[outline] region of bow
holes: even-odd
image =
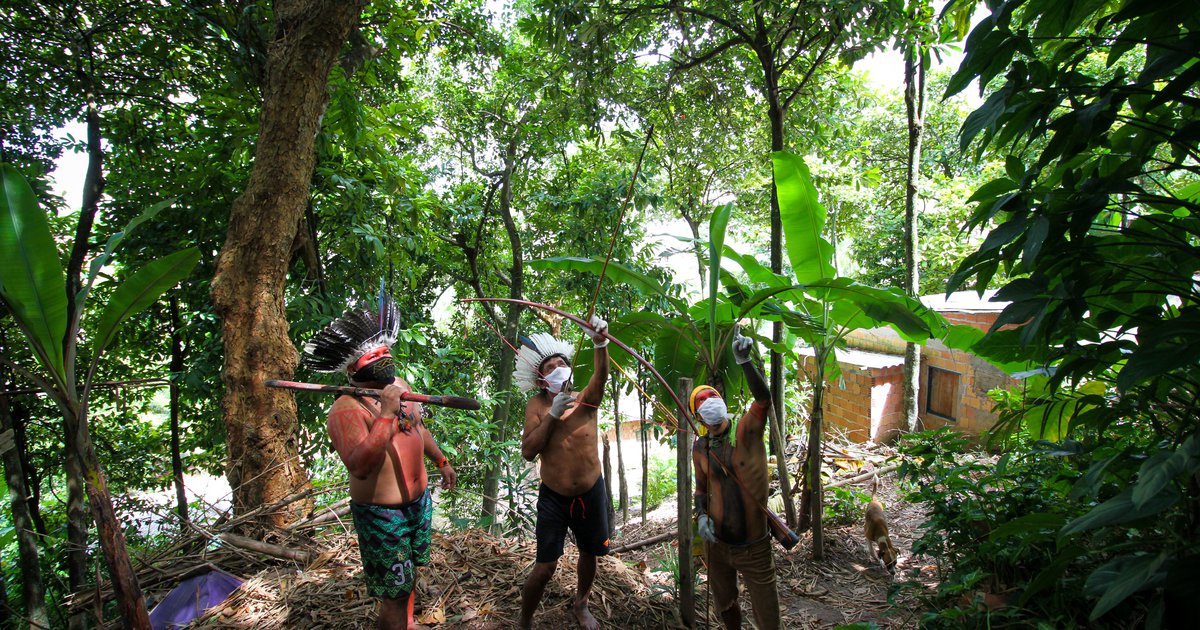
[[[666,380],[654,367],[650,361],[608,332],[601,333],[610,342],[626,352],[650,372],[674,401],[681,414],[695,432],[697,427],[686,406]],[[584,329],[593,333],[597,332],[591,325],[580,317],[552,306],[525,300],[510,298],[483,297],[485,298],[462,298],[462,302],[500,302],[521,304],[530,308],[541,309],[560,316],[575,323]]]
[[[676,404],[682,416],[692,428],[693,432],[698,434],[697,426],[688,409],[669,384],[647,359],[608,332],[602,332],[603,337],[626,352],[643,366],[648,369]],[[499,302],[520,304],[532,308],[541,309],[560,316],[595,334],[597,331],[588,322],[577,316],[552,306],[525,300],[509,298],[482,297],[484,298],[462,298],[462,302]],[[790,529],[782,519],[765,505],[761,504],[756,505],[764,513],[771,533],[784,548],[790,550],[800,541],[798,535]],[[734,480],[748,496],[750,493],[739,477],[731,471],[719,460],[715,460],[725,472],[726,476]]]

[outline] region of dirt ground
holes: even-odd
[[[275,565],[252,576],[235,594],[192,626],[196,628],[295,629],[318,628],[353,629],[374,627],[373,605],[361,580],[356,539],[348,522],[325,528],[316,559],[304,567]],[[774,543],[783,628],[794,629],[827,628],[855,622],[873,622],[883,628],[914,628],[920,612],[912,591],[897,593],[889,605],[888,595],[894,579],[864,549],[861,523],[825,529],[826,555],[821,563],[811,560],[811,535],[801,534],[801,543],[789,553]],[[418,620],[438,629],[478,630],[514,627],[520,604],[520,590],[534,558],[534,541],[500,538],[479,530],[435,533],[430,567],[422,569],[417,602]],[[670,570],[674,562],[674,543],[662,543],[602,558],[590,608],[604,628],[681,628]],[[915,569],[909,550],[923,516],[920,508],[900,502],[892,475],[883,475],[877,486],[870,482],[858,486],[877,495],[887,507],[889,524],[900,558],[897,574]],[[558,630],[577,627],[569,607],[575,587],[576,552],[570,542],[535,619],[535,627]],[[653,511],[643,525],[636,517],[620,528],[612,543],[614,548],[674,530],[675,508],[673,500]],[[696,594],[697,628],[716,628],[710,617],[705,571],[700,569]],[[752,627],[750,602],[743,593],[744,627]],[[922,578],[931,575],[931,568],[923,567]]]

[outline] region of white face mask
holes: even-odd
[[[546,389],[552,394],[556,394],[562,391],[564,384],[568,382],[572,374],[571,368],[566,366],[561,366],[548,373],[544,378],[547,384]]]
[[[728,417],[726,404],[724,400],[715,396],[704,401],[697,409],[697,413],[704,424],[713,427],[719,426]]]

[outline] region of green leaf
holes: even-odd
[[[1177,451],[1164,451],[1157,453],[1141,465],[1137,481],[1133,488],[1132,501],[1136,507],[1141,508],[1161,492],[1180,475],[1185,472],[1188,458],[1185,452],[1181,449]]]
[[[1180,495],[1173,487],[1167,486],[1163,491],[1155,495],[1141,506],[1135,506],[1132,500],[1133,488],[1127,488],[1119,494],[1094,508],[1086,514],[1071,521],[1059,534],[1061,538],[1077,533],[1097,528],[1124,524],[1154,515],[1170,507],[1179,501]]]
[[[87,297],[94,282],[100,271],[111,259],[112,254],[122,241],[132,233],[134,229],[143,223],[154,218],[161,211],[174,203],[176,199],[172,198],[160,202],[149,207],[136,217],[129,221],[125,228],[111,235],[101,253],[90,261],[86,280],[76,297],[76,305],[77,313],[82,313]]]
[[[819,203],[817,192],[808,168],[800,157],[786,152],[775,152],[772,156],[774,167],[774,176],[786,249],[796,282],[800,284],[806,284],[819,280],[833,278],[836,274],[833,266],[834,252],[833,247],[823,236],[826,218],[826,209]]]
[[[1088,617],[1090,621],[1094,621],[1140,590],[1156,586],[1162,582],[1166,575],[1163,565],[1171,552],[1164,551],[1156,555],[1145,555],[1118,557],[1099,567],[1088,576],[1085,586],[1086,592],[1091,595],[1102,594]]]
[[[1017,183],[1013,178],[1005,177],[990,181],[979,188],[967,201],[967,203],[975,203],[981,201],[993,199],[1004,193],[1017,189]]]
[[[1030,532],[1049,529],[1056,530],[1062,527],[1066,520],[1063,515],[1051,513],[1032,513],[1006,522],[992,530],[989,534],[989,539],[993,541]]]
[[[63,343],[67,328],[67,302],[64,275],[46,215],[38,206],[32,189],[22,175],[10,165],[0,165],[0,176],[3,180],[3,194],[0,198],[0,293],[22,330],[26,332],[31,347],[58,384],[65,382]]]
[[[656,367],[669,386],[676,389],[679,377],[693,378],[694,385],[703,383],[706,375],[703,364],[699,359],[697,348],[692,338],[678,329],[663,329],[655,341],[654,359]],[[670,400],[670,396],[662,392],[661,400],[666,401]],[[663,403],[670,409],[671,403]],[[675,409],[671,413],[677,413]]]
[[[838,278],[810,283],[804,288],[807,293],[834,305],[833,314],[838,325],[847,328],[875,327],[889,325],[904,339],[916,343],[924,342],[931,336],[942,336],[948,325],[940,315],[926,307],[917,300],[896,291],[866,286],[847,278]],[[848,304],[852,304],[854,309],[841,309]]]
[[[723,206],[714,211],[710,219],[709,234],[709,268],[708,279],[709,319],[708,323],[710,351],[716,352],[717,321],[716,314],[721,259],[727,227],[733,207],[731,203]]]
[[[188,275],[199,259],[200,255],[198,248],[191,247],[150,262],[131,275],[113,292],[98,321],[92,348],[93,366],[109,344],[123,322],[131,316],[143,310],[153,303],[164,293]]]

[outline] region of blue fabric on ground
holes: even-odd
[[[169,592],[150,614],[150,619],[153,630],[168,630],[185,626],[201,615],[208,609],[221,603],[242,584],[242,580],[222,571],[216,570],[191,577],[185,580]]]

